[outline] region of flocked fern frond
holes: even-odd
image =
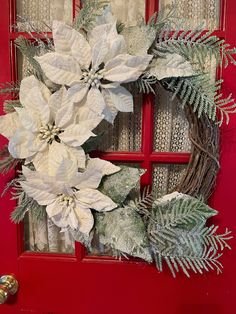
[[[36,222],[43,219],[46,215],[46,206],[42,206],[38,204],[35,200],[27,195],[23,190],[21,186],[20,182],[25,180],[24,176],[22,175],[21,171],[18,171],[19,175],[19,176],[13,179],[9,182],[6,185],[1,195],[1,196],[5,195],[7,191],[11,190],[11,195],[12,195],[11,199],[16,201],[17,203],[15,208],[11,214],[11,218],[14,223],[18,223],[22,221],[24,218],[27,212],[31,212],[31,217],[34,222]]]
[[[13,94],[15,98],[16,97],[17,97],[19,93],[20,87],[20,83],[18,82],[7,82],[5,83],[0,83],[0,94],[8,94],[6,95]]]
[[[18,164],[21,161],[18,159],[16,159],[12,157],[9,153],[7,146],[5,146],[0,152],[0,172],[4,174],[8,172],[12,169],[15,169]]]
[[[231,249],[227,241],[231,240],[232,238],[231,232],[227,228],[223,234],[218,234],[217,232],[219,227],[214,225],[209,226],[211,227],[201,226],[199,227],[194,230],[188,234],[187,234],[183,240],[184,241],[191,243],[195,240],[199,241],[202,245],[210,246],[214,248],[216,250],[221,250],[221,251],[225,248]]]
[[[173,276],[175,278],[177,273],[181,271],[188,277],[190,277],[190,271],[196,273],[202,274],[206,271],[207,272],[211,270],[216,270],[218,274],[222,272],[223,266],[219,261],[219,258],[223,255],[212,249],[212,248],[208,249],[205,247],[204,251],[199,254],[193,254],[178,256],[176,256],[169,254],[166,255],[159,252],[155,258],[157,267],[161,272],[163,269],[163,261],[165,261]]]
[[[5,100],[3,104],[3,110],[6,114],[9,113],[14,112],[16,107],[22,107],[22,106],[19,100]]]
[[[38,50],[39,48],[31,41],[27,39],[22,36],[20,36],[15,40],[15,44],[22,54],[28,61],[34,70],[34,73],[39,80],[43,81],[43,72],[40,65],[39,64],[34,58],[37,54],[38,56]]]
[[[222,265],[219,260],[220,256],[222,255],[221,251],[226,248],[230,248],[228,242],[232,237],[230,231],[226,230],[222,235],[217,233],[218,227],[214,226],[208,227],[205,225],[208,218],[218,213],[205,204],[201,200],[182,194],[178,194],[177,197],[170,197],[168,201],[160,199],[154,202],[153,208],[150,212],[149,221],[147,225],[147,232],[154,257],[156,262],[157,267],[161,272],[163,269],[163,263],[165,262],[169,268],[174,278],[181,269],[186,276],[190,277],[190,271],[201,274],[205,271],[213,270],[222,271]]]
[[[151,17],[148,22],[148,25],[153,28],[154,28],[157,33],[159,33],[164,27],[166,28],[167,26],[171,28],[169,29],[173,29],[176,25],[176,6],[174,5],[167,5],[165,6],[158,11],[160,12],[155,12]],[[181,21],[182,23],[184,22],[182,21]]]
[[[178,199],[174,199],[170,201],[163,207],[157,204],[159,203],[154,203],[154,211],[156,211],[155,218],[156,223],[158,224],[160,229],[165,228],[174,227],[178,225],[195,225],[200,223],[198,222],[204,221],[209,218],[217,214],[218,212],[208,206],[200,200],[189,196],[185,196],[187,197],[182,197]]]
[[[173,92],[173,99],[177,96],[181,100],[182,106],[188,105],[192,106],[194,112],[196,112],[199,118],[204,112],[211,120],[215,121],[217,118],[217,111],[219,111],[219,124],[221,125],[225,119],[226,123],[230,122],[229,121],[229,113],[236,113],[236,104],[230,95],[226,98],[219,92],[221,85],[222,81],[220,80],[213,84],[210,79],[207,75],[201,75],[192,77],[184,78],[173,78],[163,81],[162,83],[164,87]]]
[[[78,30],[84,30],[89,31],[93,27],[95,23],[96,17],[102,14],[102,10],[105,6],[109,4],[109,1],[93,0],[86,0],[82,1],[82,9],[78,8],[78,14],[76,18],[74,23],[74,27]]]
[[[133,88],[137,88],[139,93],[141,93],[146,94],[151,93],[155,94],[155,90],[154,89],[155,85],[158,81],[157,78],[148,76],[149,75],[142,75],[138,80],[131,84],[135,87]]]
[[[178,29],[174,32],[170,29],[165,28],[160,32],[154,51],[155,56],[163,55],[163,53],[176,53],[181,55],[187,60],[193,63],[198,63],[201,68],[204,68],[206,59],[206,57],[215,58],[217,63],[223,62],[224,66],[227,67],[229,63],[236,64],[234,55],[236,54],[236,49],[231,49],[229,44],[226,43],[225,40],[213,35],[212,31],[204,31],[199,27],[191,31],[187,30],[186,31],[182,31]]]
[[[11,214],[11,218],[14,223],[17,223],[21,222],[24,218],[27,212],[30,212],[32,220],[36,222],[37,221],[41,220],[45,217],[46,213],[46,207],[44,206],[39,205],[35,200],[27,196],[28,195],[24,192],[21,193],[14,198],[17,199],[17,205],[14,210]]]
[[[145,216],[149,217],[151,208],[152,208],[154,199],[152,194],[150,191],[150,187],[148,186],[147,188],[146,186],[141,194],[133,200],[129,201],[127,207],[133,208],[134,209],[139,213]]]

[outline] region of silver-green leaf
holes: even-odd
[[[97,214],[97,220],[96,227],[100,236],[101,243],[105,245],[110,245],[114,249],[134,257],[142,258],[148,262],[152,262],[152,257],[150,252],[149,243],[146,232],[145,226],[139,214],[134,210],[130,208],[126,207],[116,209],[111,212],[107,212],[103,214]]]
[[[132,189],[133,189],[138,185],[140,178],[140,176],[144,173],[144,169],[133,168],[131,167],[121,166],[121,171],[118,172],[112,175],[106,177],[103,181],[99,189],[104,194],[108,196],[115,202],[119,204],[123,203],[126,198]]]

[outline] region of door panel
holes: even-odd
[[[69,313],[90,314],[96,313],[109,314],[123,313],[146,314],[162,313],[171,314],[205,313],[224,314],[234,314],[236,309],[235,290],[236,273],[234,267],[236,260],[235,240],[231,241],[234,250],[223,258],[225,269],[223,275],[218,276],[213,273],[199,277],[193,275],[191,281],[180,274],[175,281],[167,271],[159,275],[154,266],[134,260],[118,260],[105,256],[95,256],[88,253],[79,243],[75,243],[75,250],[72,254],[40,253],[26,252],[23,242],[23,230],[21,226],[16,226],[10,222],[9,215],[14,207],[14,202],[9,200],[9,194],[0,200],[1,211],[0,228],[0,274],[14,273],[19,281],[20,287],[18,295],[11,300],[11,304],[0,306],[0,313],[58,313],[65,314]],[[188,162],[189,155],[185,152],[189,150],[188,142],[174,153],[169,154],[169,150],[173,150],[173,144],[161,150],[160,146],[157,142],[159,135],[153,135],[153,124],[158,129],[158,119],[154,117],[153,96],[143,96],[142,118],[139,118],[139,125],[131,143],[127,147],[127,138],[133,137],[126,130],[124,144],[111,144],[108,153],[102,154],[102,157],[118,162],[125,162],[138,163],[148,170],[142,180],[142,184],[149,184],[153,181],[160,189],[162,171],[169,174],[169,183],[163,183],[163,190],[173,182]],[[221,225],[227,225],[230,229],[235,230],[235,201],[234,197],[236,170],[235,162],[236,154],[236,117],[232,117],[230,125],[222,128],[222,144],[221,168],[215,193],[211,201],[213,206],[220,211],[219,220]],[[16,36],[8,31],[10,23],[8,14],[14,1],[6,1],[1,4],[0,19],[0,45],[1,49],[0,68],[2,69],[0,78],[1,82],[15,79],[15,73],[11,63],[15,56],[9,44]],[[236,46],[236,36],[233,31],[236,6],[233,0],[222,1],[222,7],[227,17],[220,34]],[[224,91],[230,90],[236,92],[235,78],[236,70],[231,66],[222,73],[225,79]],[[147,16],[157,7],[158,3],[152,0],[148,0],[147,5]],[[1,176],[1,189],[8,177]],[[133,1],[125,1],[126,6]],[[5,143],[1,137],[1,144]],[[13,172],[8,176],[14,176]]]

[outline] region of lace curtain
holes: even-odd
[[[190,150],[190,144],[188,138],[188,125],[185,117],[182,111],[176,102],[171,102],[171,95],[163,90],[158,88],[156,98],[154,122],[154,136],[153,151],[163,152],[164,151],[185,152]],[[17,24],[18,30],[25,31],[29,26],[29,22],[39,29],[47,31],[48,27],[44,24],[49,25],[53,19],[65,20],[67,22],[72,22],[72,0],[17,0],[17,12],[20,17]],[[107,134],[104,139],[101,148],[102,150],[115,151],[140,151],[141,147],[142,103],[142,96],[135,97],[135,107],[134,114],[119,113],[117,117],[113,128],[107,124],[106,126]],[[74,249],[74,242],[68,233],[60,233],[59,229],[46,217],[39,223],[35,223],[29,214],[25,221],[25,250],[44,252],[73,253]],[[206,25],[216,26],[218,22],[216,17],[219,10],[219,0],[177,0],[178,15],[191,17],[191,23],[198,25],[200,20],[206,21]],[[180,179],[185,169],[185,165],[175,165],[157,164],[153,166],[153,182],[154,190],[158,191],[156,196],[160,196],[172,191]],[[145,0],[110,0],[113,11],[119,19],[129,25],[133,25],[145,13]],[[24,77],[30,65],[18,54],[18,62],[19,76]],[[96,246],[92,253],[95,254],[102,254],[106,253],[106,248]],[[161,7],[176,0],[160,0]],[[213,64],[212,72],[214,77],[215,68]],[[104,126],[97,129],[97,132],[102,129],[104,130]],[[43,20],[45,24],[39,23]]]
[[[178,23],[183,18],[189,20],[189,25],[191,28],[196,27],[201,25],[204,29],[215,29],[219,28],[220,4],[221,0],[159,0],[159,5],[161,9],[165,6],[174,4],[176,7],[176,15],[179,20],[175,21]]]
[[[72,8],[73,0],[17,0],[17,31],[26,31],[31,29],[32,24],[38,31],[48,31],[52,21],[55,20],[63,20],[70,25],[72,21]]]

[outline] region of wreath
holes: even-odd
[[[173,8],[154,15],[147,24],[141,19],[136,26],[128,27],[118,22],[111,12],[109,6],[97,1],[85,1],[72,27],[60,21],[54,21],[52,28],[53,40],[45,35],[35,38],[31,32],[32,41],[22,37],[16,38],[16,45],[31,64],[31,70],[21,83],[6,83],[1,86],[1,93],[14,95],[4,102],[5,115],[0,117],[0,131],[9,141],[9,145],[1,150],[1,173],[17,167],[19,175],[7,184],[5,191],[11,188],[13,198],[18,202],[10,216],[16,224],[23,220],[26,213],[30,212],[35,219],[39,219],[46,213],[53,223],[63,231],[68,231],[90,250],[94,233],[98,234],[100,243],[109,246],[113,255],[140,258],[150,263],[154,262],[160,272],[166,262],[174,277],[181,269],[188,277],[191,271],[201,274],[210,270],[223,271],[219,259],[224,248],[230,248],[228,242],[231,238],[230,231],[219,234],[217,225],[207,226],[207,220],[218,212],[205,204],[214,186],[216,175],[219,168],[219,127],[224,121],[228,123],[230,113],[235,112],[236,105],[231,97],[226,98],[219,92],[221,81],[213,82],[205,70],[206,60],[213,58],[219,63],[236,63],[233,57],[236,51],[222,40],[201,28],[190,31],[172,31]],[[184,177],[174,192],[156,200],[147,187],[139,195],[135,194],[143,169],[115,165],[107,161],[89,156],[89,152],[97,148],[100,137],[93,132],[103,119],[112,124],[118,112],[132,112],[134,104],[131,90],[140,93],[154,92],[154,84],[160,84],[167,90],[172,92],[186,112],[190,127],[189,136],[192,143],[191,159]]]

